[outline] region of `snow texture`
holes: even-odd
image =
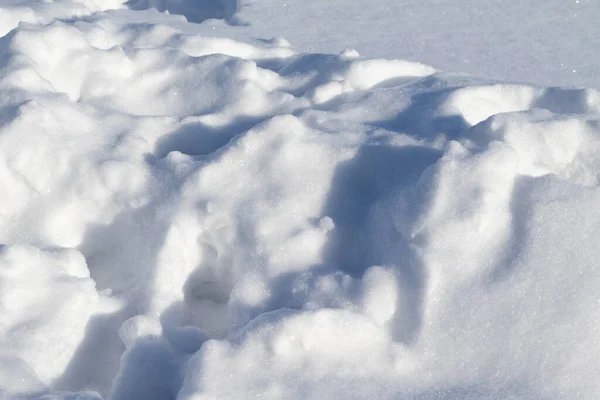
[[[369,12],[360,1],[352,7],[323,2],[314,9],[297,2],[280,3],[225,0],[69,0],[39,1],[0,1],[0,261],[0,400],[26,400],[383,399],[597,399],[600,392],[600,327],[598,251],[600,184],[600,92],[596,89],[512,83],[513,70],[500,79],[454,74],[415,61],[361,56],[355,49],[319,54],[294,47],[284,38],[261,39],[271,17],[273,30],[291,18],[285,8],[302,10],[293,26],[301,31],[322,25],[323,14]],[[433,9],[432,2],[401,2],[417,22]],[[590,41],[600,30],[592,23],[572,39]],[[510,5],[505,13],[525,17],[524,6]],[[532,18],[551,23],[554,13],[542,10]],[[599,88],[597,76],[581,75],[584,82]],[[526,72],[514,81],[532,81]],[[392,5],[380,0],[372,10]],[[371,25],[357,24],[358,34]]]

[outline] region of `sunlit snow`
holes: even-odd
[[[592,1],[417,1],[129,0],[0,0],[0,263],[0,400],[416,399],[421,400],[488,399],[600,399],[600,250],[600,69],[600,8]]]

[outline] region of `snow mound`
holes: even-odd
[[[594,399],[598,392],[597,297],[600,275],[595,267],[600,159],[600,93],[591,89],[539,88],[446,74],[419,63],[390,59],[365,59],[350,49],[338,55],[296,53],[284,39],[243,41],[202,36],[182,18],[146,10],[151,7],[184,14],[190,19],[232,18],[237,2],[137,2],[117,4],[51,2],[26,4],[39,13],[1,37],[0,158],[0,298],[0,397],[19,399],[240,399],[255,396],[268,399],[373,398],[389,399],[512,398]]]
[[[0,252],[0,307],[3,317],[0,327],[0,353],[3,361],[0,376],[0,387],[10,391],[28,389],[27,384],[37,385],[49,383],[60,375],[71,359],[84,335],[84,331],[89,319],[99,308],[99,296],[90,277],[83,256],[75,250],[67,250],[43,251],[37,248],[25,245],[3,246]]]
[[[384,395],[387,388],[382,383],[394,375],[396,359],[399,355],[384,332],[369,319],[346,311],[321,309],[317,311],[297,312],[285,311],[263,314],[243,334],[243,339],[239,342],[232,338],[232,343],[210,341],[205,344],[200,352],[191,360],[186,381],[178,395],[179,399],[213,398],[218,397],[236,399],[251,396],[263,396],[267,398],[299,397],[310,398],[324,398],[331,395],[336,398],[353,397],[362,398],[375,392]],[[236,378],[253,374],[253,379],[240,381]],[[248,360],[254,360],[252,364],[248,365]],[[311,327],[310,331],[306,330],[307,325]]]

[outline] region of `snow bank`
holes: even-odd
[[[373,398],[391,399],[510,398],[595,399],[598,388],[597,293],[600,275],[595,269],[600,139],[600,93],[591,89],[537,88],[440,73],[426,65],[400,60],[363,58],[352,49],[339,54],[297,54],[284,39],[245,42],[201,36],[182,18],[144,9],[214,12],[210,17],[230,18],[234,4],[206,2],[205,8],[174,1],[100,5],[46,2],[56,15],[36,3],[28,4],[39,16],[15,28],[0,39],[1,62],[0,89],[0,311],[0,397],[20,399],[239,399],[255,396],[272,399]]]
[[[60,375],[76,352],[78,344],[84,337],[84,331],[90,317],[99,311],[100,298],[95,289],[82,255],[74,250],[43,251],[35,247],[24,245],[3,246],[0,252],[0,305],[3,317],[0,327],[0,344],[2,363],[0,378],[0,386],[7,391],[17,391],[37,387],[41,384],[49,382]]]

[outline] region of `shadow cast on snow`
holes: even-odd
[[[148,308],[153,295],[152,288],[159,253],[166,238],[170,222],[169,212],[157,216],[157,202],[165,202],[162,198],[136,209],[122,211],[109,224],[90,226],[79,249],[86,258],[91,277],[95,280],[99,291],[107,291],[124,303],[123,307],[111,313],[95,315],[88,321],[83,339],[62,375],[52,383],[52,389],[69,391],[94,390],[106,396],[120,367],[121,357],[125,348],[119,336],[119,329],[126,320],[136,315],[143,314]]]
[[[435,91],[431,91],[423,93],[419,93],[411,97],[411,104],[394,117],[388,120],[371,123],[372,126],[396,132],[400,132],[409,133],[418,139],[427,140],[435,139],[437,135],[444,134],[448,140],[455,140],[460,138],[462,134],[472,126],[467,123],[462,115],[432,116],[431,111],[439,108],[446,100],[451,93],[456,90],[456,86]]]
[[[221,19],[232,22],[239,7],[239,0],[129,0],[126,4],[130,9],[139,10],[154,8],[161,12],[167,11],[171,14],[183,15],[189,22],[196,23],[200,23],[209,19]]]
[[[157,159],[161,159],[168,155],[171,151],[178,151],[184,154],[192,156],[206,156],[211,154],[226,146],[233,138],[249,130],[267,119],[267,117],[240,117],[223,127],[211,127],[199,122],[189,123],[181,126],[181,128],[160,138],[155,145],[152,156]]]
[[[439,159],[441,152],[427,147],[410,145],[406,146],[388,146],[376,144],[362,146],[354,158],[338,166],[334,174],[329,195],[322,212],[333,219],[336,228],[324,250],[323,259],[325,264],[335,266],[345,273],[355,278],[361,278],[368,267],[379,265],[394,266],[400,288],[400,297],[398,301],[396,314],[389,328],[394,340],[406,343],[412,343],[418,338],[421,322],[421,312],[426,281],[426,273],[412,250],[410,242],[403,238],[399,233],[389,209],[398,193],[416,185],[423,171]]]

